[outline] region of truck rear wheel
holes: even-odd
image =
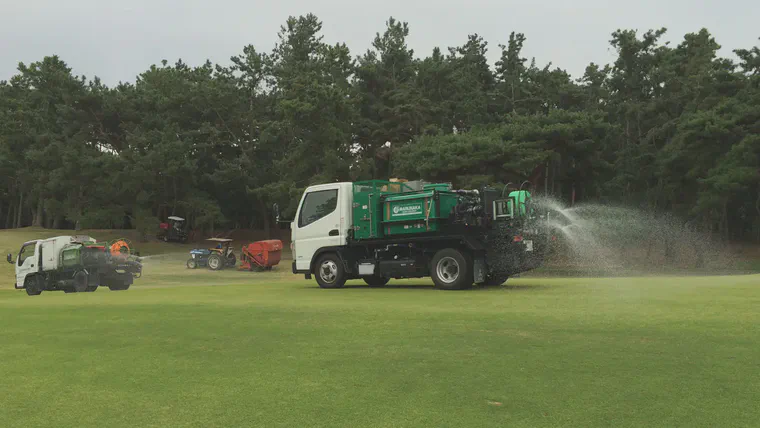
[[[509,277],[508,275],[496,275],[494,276],[489,276],[487,277],[485,282],[484,283],[485,286],[497,286],[501,285],[505,283]]]
[[[123,274],[110,279],[108,282],[108,288],[112,291],[124,291],[129,289],[133,282],[133,277],[129,274]]]
[[[124,281],[119,281],[115,283],[112,283],[109,287],[110,291],[124,291],[129,289],[131,285],[131,283]]]
[[[380,287],[385,286],[389,282],[390,278],[388,278],[380,276],[372,276],[368,277],[363,277],[363,280],[371,287]]]
[[[88,285],[85,291],[86,292],[95,292],[100,284],[100,276],[98,273],[94,273],[89,275]]]
[[[82,271],[78,271],[74,276],[73,281],[73,290],[76,292],[84,292],[87,290],[89,283],[89,279],[88,274]]]
[[[436,253],[432,260],[431,276],[435,285],[439,288],[447,290],[458,290],[472,287],[473,279],[472,265],[466,255],[462,251],[452,248],[447,248],[441,250]]]
[[[315,277],[318,284],[321,288],[326,288],[330,289],[335,288],[340,288],[344,286],[346,281],[345,269],[341,260],[336,254],[326,254],[319,259],[316,265]]]

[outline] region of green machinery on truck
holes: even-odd
[[[114,291],[128,290],[135,278],[140,278],[142,271],[142,265],[139,256],[131,254],[129,241],[121,239],[110,242],[100,242],[88,236],[61,236],[52,238],[30,241],[23,244],[16,258],[11,254],[7,254],[7,261],[15,265],[16,280],[15,289],[25,289],[28,295],[40,295],[43,291],[86,292],[94,291],[100,286],[105,286]]]
[[[534,269],[542,263],[548,247],[548,212],[535,205],[529,191],[524,189],[506,191],[487,187],[476,190],[454,190],[449,183],[399,182],[374,180],[350,183],[332,183],[308,187],[302,196],[292,227],[293,272],[303,274],[309,279],[313,274],[322,288],[340,288],[346,280],[362,278],[370,285],[383,286],[392,278],[417,278],[430,276],[438,287],[446,289],[462,289],[475,284],[501,284],[511,275]]]

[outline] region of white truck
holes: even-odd
[[[390,279],[431,277],[437,287],[445,289],[464,289],[476,284],[499,285],[512,275],[536,268],[542,263],[549,244],[548,211],[542,213],[533,203],[529,192],[522,189],[508,193],[490,188],[475,190],[452,190],[449,184],[402,183],[377,180],[360,182],[329,183],[308,187],[303,194],[291,225],[292,272],[310,279],[313,274],[321,288],[341,288],[347,280],[362,278],[369,286],[385,286]],[[272,207],[279,222],[279,209],[276,204]]]
[[[112,243],[101,243],[88,236],[61,236],[25,242],[15,259],[11,253],[7,255],[7,262],[15,265],[15,289],[25,289],[28,295],[33,296],[38,295],[45,291],[61,290],[67,293],[76,292],[91,292],[96,290],[98,286],[106,286],[113,291],[127,290],[133,282],[134,278],[141,276],[142,268],[139,257],[129,254],[128,244],[123,240],[118,240]]]

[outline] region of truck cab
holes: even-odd
[[[7,261],[10,263],[15,264],[15,288],[20,289],[24,288],[24,282],[29,274],[39,271],[41,268],[41,251],[38,251],[39,241],[38,240],[26,242],[22,245],[16,258],[14,259],[11,253],[7,255]]]
[[[353,202],[352,183],[343,182],[312,186],[306,189],[297,208],[295,220],[291,223],[291,248],[293,256],[293,273],[312,273],[313,260],[325,251],[331,248],[346,245],[350,228],[352,224],[351,209]]]

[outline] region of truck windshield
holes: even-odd
[[[18,262],[19,267],[23,264],[26,259],[34,255],[36,243],[29,243],[22,247],[19,253]]]

